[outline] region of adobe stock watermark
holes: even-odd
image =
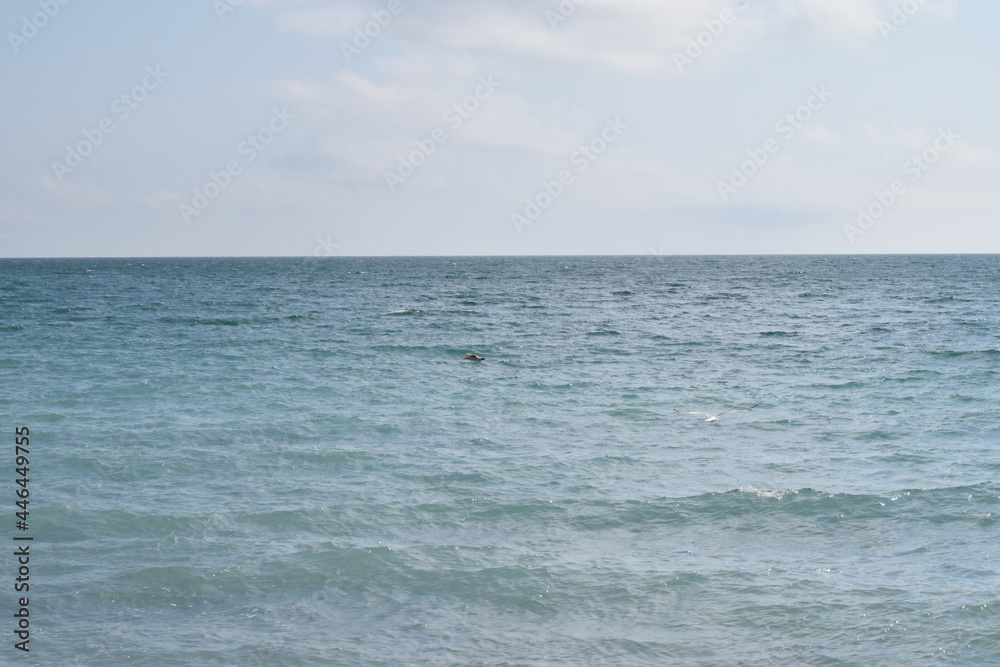
[[[731,9],[723,9],[717,18],[702,22],[706,28],[693,36],[688,36],[687,45],[683,52],[677,51],[673,53],[673,59],[679,74],[683,74],[685,67],[694,64],[716,41],[725,31],[727,27],[735,22],[737,16]],[[749,5],[749,0],[738,0],[736,3],[739,10],[743,12]]]
[[[910,19],[922,9],[927,6],[927,0],[904,0],[899,4],[893,4],[891,13],[888,21],[884,19],[880,18],[877,25],[883,37],[884,41],[888,42],[891,35],[896,32],[909,23]]]
[[[400,0],[389,0],[385,9],[372,12],[372,19],[368,21],[362,26],[355,27],[354,38],[351,43],[341,41],[340,48],[348,64],[350,64],[353,58],[359,55],[371,44],[373,40],[379,37],[382,33],[405,8]]]
[[[242,159],[229,160],[221,171],[209,172],[209,179],[200,187],[194,188],[190,204],[179,203],[179,212],[185,223],[190,223],[193,217],[197,217],[230,186],[234,177],[242,173],[244,167],[254,161],[276,138],[280,134],[286,130],[295,116],[284,107],[280,110],[276,108],[272,110],[272,115],[267,124],[255,133],[247,136],[237,147],[236,152]]]
[[[427,139],[413,139],[416,149],[398,156],[398,164],[395,170],[383,172],[388,189],[393,192],[408,179],[437,151],[438,147],[446,142],[450,136],[448,131],[438,126],[431,131]],[[442,120],[448,124],[451,132],[459,130],[502,85],[491,74],[478,78],[478,85],[472,94],[462,100],[451,105],[442,115]]]
[[[903,179],[896,179],[890,183],[887,189],[873,191],[874,198],[867,206],[859,208],[856,224],[846,223],[843,228],[849,244],[853,245],[858,237],[864,234],[898,202],[900,198],[908,192],[908,188]],[[960,137],[950,127],[946,129],[939,129],[937,138],[923,151],[918,155],[911,156],[902,166],[903,175],[909,177],[910,183],[916,183],[936,164],[943,154],[949,151]]]
[[[228,14],[234,12],[237,8],[243,4],[244,0],[213,0],[213,7],[215,10],[220,21],[224,21]]]
[[[728,201],[729,197],[737,192],[747,184],[774,155],[780,151],[782,143],[773,137],[768,137],[759,148],[747,149],[748,159],[732,167],[728,182],[720,180],[716,181],[716,188],[723,202]],[[785,141],[791,140],[800,129],[813,118],[814,114],[825,106],[834,95],[826,89],[825,83],[812,88],[806,101],[792,112],[786,114],[775,122],[774,128]]]
[[[72,0],[39,0],[38,6],[41,10],[22,17],[20,30],[16,33],[12,31],[8,32],[7,37],[15,54],[32,39],[59,14],[62,7],[69,4]]]
[[[525,206],[521,213],[511,213],[511,220],[518,234],[523,233],[523,228],[534,223],[564,194],[567,189],[575,183],[576,177],[572,169],[563,169],[551,181],[543,180],[538,193],[525,199]],[[628,127],[619,117],[606,120],[603,130],[587,144],[581,146],[571,154],[569,163],[576,168],[576,173],[581,174],[587,171],[593,163],[603,155],[613,143],[617,141]]]
[[[337,254],[341,244],[333,242],[331,236],[328,235],[325,239],[318,237],[316,240],[317,244],[314,249],[313,256],[317,257],[326,256],[333,256]]]
[[[144,102],[148,99],[149,94],[158,88],[168,75],[157,66],[147,66],[141,82],[112,101],[110,111],[113,117],[105,117],[92,129],[88,128],[82,131],[83,139],[74,144],[66,145],[66,154],[63,162],[53,161],[52,168],[57,180],[61,182],[85,161],[105,139],[117,129],[114,118],[123,123]]]
[[[567,21],[577,10],[580,5],[584,4],[585,0],[560,0],[555,10],[550,9],[545,11],[545,17],[551,30],[556,30],[559,26]]]
[[[277,647],[271,646],[259,646],[252,652],[253,664],[259,667],[271,667],[276,664],[280,664],[283,654],[279,651]]]

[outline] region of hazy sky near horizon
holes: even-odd
[[[439,0],[182,0],[160,3],[11,0],[0,7],[3,158],[0,162],[0,257],[99,256],[620,254],[1000,252],[998,211],[1000,74],[1000,4],[983,0]]]

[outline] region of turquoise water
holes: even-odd
[[[0,662],[39,665],[1000,665],[1000,257],[649,257],[607,258],[431,258],[0,260],[0,421],[12,449],[15,425],[32,428],[32,651],[26,657],[13,650],[13,556],[1,561],[5,626]],[[710,423],[675,409],[714,412],[757,405]],[[9,537],[14,536],[14,485],[8,481]],[[487,357],[483,363],[462,361],[466,351]]]

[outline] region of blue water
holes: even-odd
[[[647,257],[606,258],[431,258],[0,260],[0,423],[12,453],[15,425],[31,427],[32,636],[29,656],[14,650],[13,548],[1,562],[0,663],[34,665],[1000,665],[1000,256],[783,257]],[[13,459],[7,465],[8,545],[14,533]],[[710,423],[673,409],[714,412],[757,405]],[[461,360],[466,351],[487,357],[481,364]]]

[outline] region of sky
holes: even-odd
[[[0,257],[298,256],[865,253],[1000,253],[998,216],[1000,73],[1000,3],[986,0],[181,0],[155,3],[70,0],[7,0],[1,7]]]

